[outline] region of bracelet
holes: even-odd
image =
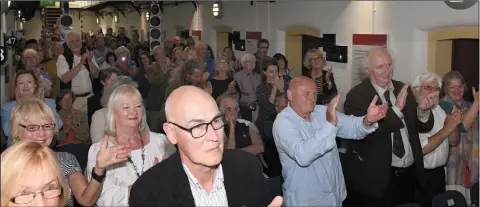
[[[103,175],[100,175],[102,176],[96,174],[95,171],[95,166],[92,170],[91,175],[92,173],[92,178],[99,182],[100,183],[102,183],[104,180],[106,176],[106,170]]]

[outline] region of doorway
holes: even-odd
[[[464,92],[464,99],[467,101],[473,102],[473,98],[471,89],[474,87],[478,90],[479,80],[479,39],[453,39],[452,42],[452,53],[451,66],[452,70],[457,71],[463,75],[467,84],[467,91]]]

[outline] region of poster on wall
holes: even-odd
[[[378,47],[387,47],[387,34],[353,34],[352,60],[352,83],[351,87],[355,86],[364,80],[368,76],[365,72],[365,59],[368,55],[368,51],[373,48]]]
[[[365,68],[364,64],[368,54],[369,50],[373,48],[382,46],[385,47],[387,46],[387,34],[353,34],[352,60],[352,82],[351,87],[353,87],[362,81],[367,78],[367,74],[365,72]]]
[[[257,43],[262,37],[262,33],[260,32],[246,32],[245,53],[250,53],[252,54],[256,52],[257,50]]]

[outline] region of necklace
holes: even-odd
[[[140,175],[144,173],[145,154],[145,145],[143,141],[143,139],[141,136],[142,150],[141,148],[142,152],[141,151],[142,164],[141,173],[138,173],[138,171],[137,167],[134,163],[131,157],[132,156],[128,156],[127,161],[128,162],[133,165],[134,170],[137,175],[137,178],[141,176]],[[117,137],[116,136],[116,140],[118,144],[120,144]]]

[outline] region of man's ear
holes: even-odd
[[[176,134],[174,129],[172,125],[168,123],[164,123],[163,125],[163,129],[166,135],[169,140],[173,145],[177,144]]]
[[[292,99],[292,95],[293,97],[292,91],[289,89],[287,89],[287,98],[288,100],[286,101],[290,102]]]

